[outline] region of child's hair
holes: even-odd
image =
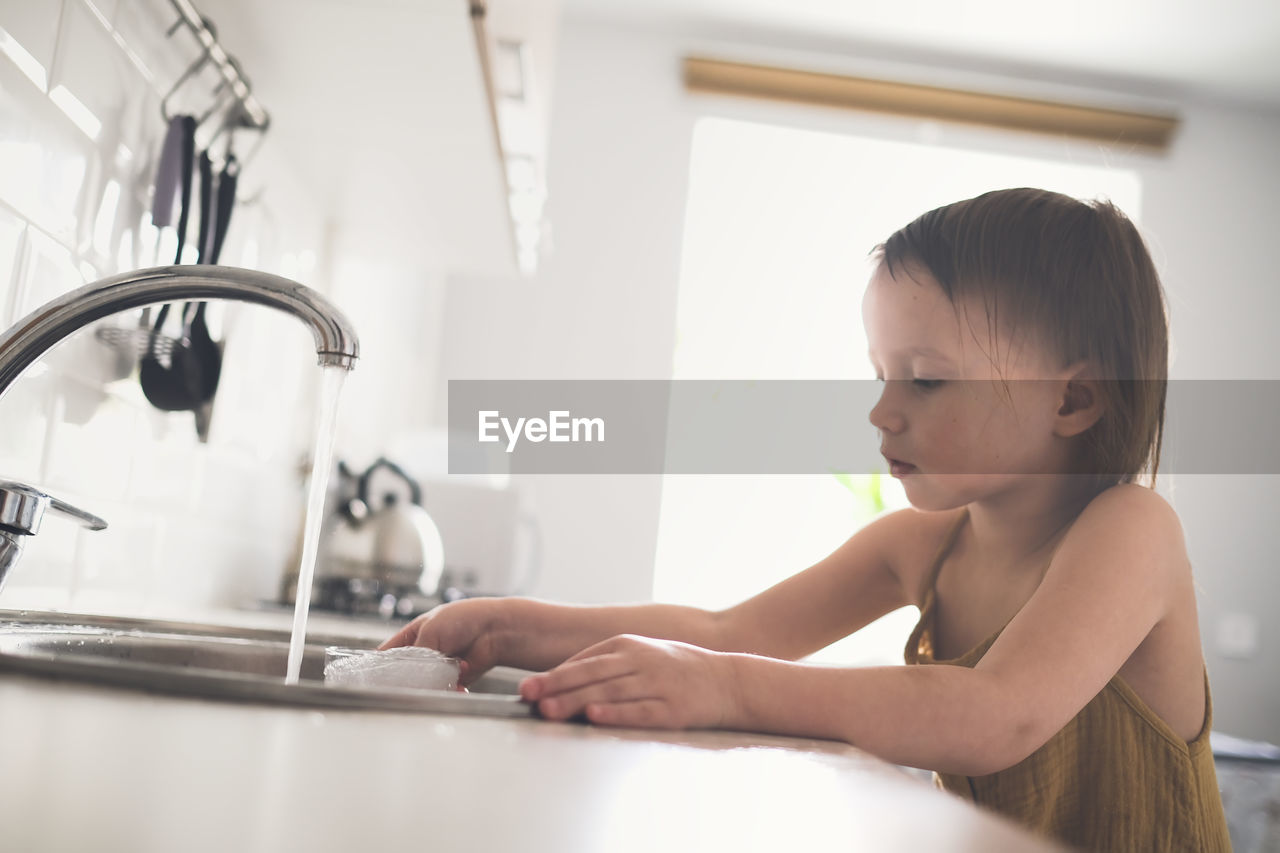
[[[1096,370],[1105,408],[1102,418],[1082,436],[1079,472],[1093,477],[1096,492],[1118,483],[1132,483],[1147,468],[1154,489],[1162,440],[1168,367],[1168,326],[1162,287],[1148,251],[1134,224],[1116,207],[1105,201],[1087,202],[1040,189],[1021,188],[995,191],[929,211],[892,235],[872,253],[895,279],[915,264],[930,273],[954,305],[972,297],[986,308],[993,341],[997,327],[1012,338],[1014,327],[1023,323],[1062,367],[1084,360]]]

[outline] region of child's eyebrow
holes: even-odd
[[[935,357],[944,360],[950,360],[950,356],[931,346],[921,346],[919,347],[911,347],[902,351],[903,354],[911,355],[911,354]],[[869,349],[868,354],[868,358],[874,358],[873,354]]]

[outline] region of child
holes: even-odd
[[[844,740],[892,762],[935,770],[941,786],[1062,841],[1094,850],[1230,850],[1210,749],[1211,704],[1198,630],[1192,575],[1177,514],[1161,496],[1134,480],[1158,469],[1167,375],[1167,324],[1158,277],[1138,232],[1118,209],[1036,189],[996,191],[926,213],[880,245],[862,306],[871,360],[885,387],[869,417],[913,507],[877,518],[819,563],[734,607],[718,612],[661,604],[604,607],[570,606],[519,598],[466,600],[442,606],[414,620],[383,646],[422,644],[461,658],[469,681],[497,663],[537,670],[519,688],[546,718],[561,720],[581,715],[597,725],[654,727],[715,727]],[[902,667],[844,668],[794,662],[908,603],[922,608]]]

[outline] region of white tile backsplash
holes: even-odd
[[[43,484],[60,495],[73,491],[96,498],[115,502],[124,498],[129,480],[133,455],[125,451],[130,447],[137,420],[136,412],[104,392],[73,381],[61,382],[61,389],[84,399],[96,390],[101,399],[92,417],[81,424],[65,421],[57,426],[54,450],[49,456]]]
[[[112,19],[113,28],[133,56],[141,63],[155,91],[166,94],[182,73],[200,56],[200,46],[192,34],[185,28],[180,28],[171,36],[166,34],[178,16],[169,0],[130,0],[118,4],[115,15]]]
[[[0,476],[31,482],[107,519],[109,529],[91,533],[51,514],[6,583],[27,606],[88,607],[99,600],[135,601],[139,612],[160,613],[167,606],[220,606],[274,595],[300,526],[302,493],[298,462],[309,454],[316,370],[313,340],[295,319],[260,306],[213,304],[209,313],[216,339],[225,336],[226,352],[208,445],[197,442],[192,413],[162,413],[149,406],[137,383],[135,362],[97,340],[91,327],[72,336],[17,382],[0,403]],[[43,0],[0,4],[0,28],[47,69],[48,85],[42,90],[0,51],[0,319],[5,327],[40,305],[96,277],[172,261],[173,231],[158,235],[150,223],[151,180],[166,127],[160,113],[161,98],[202,52],[187,29],[165,34],[177,17],[168,0]],[[314,257],[322,242],[322,220],[305,186],[283,173],[263,174],[270,156],[245,168],[240,196],[255,199],[234,213],[221,262],[282,274],[303,255]],[[171,111],[208,109],[215,80],[207,69],[186,82],[170,103]],[[142,314],[135,310],[102,322],[135,329]],[[64,96],[49,97],[60,86],[94,121],[89,123]],[[198,220],[192,218],[188,242],[193,243]],[[306,284],[325,280],[318,269]]]
[[[0,27],[24,49],[45,70],[46,78],[53,63],[58,38],[59,22],[64,4],[63,0],[17,0],[17,2],[6,2],[4,10],[4,18],[0,23]]]
[[[15,319],[24,316],[36,308],[61,294],[80,286],[85,283],[80,270],[71,252],[63,245],[34,227],[28,234],[25,242],[20,274],[17,280],[15,307]]]
[[[74,123],[5,56],[0,59],[0,199],[26,219],[70,246],[74,237],[77,201],[86,172],[88,158],[92,152],[92,143]]]
[[[93,11],[109,26],[111,21],[115,16],[119,6],[119,0],[85,0],[85,6]]]
[[[42,377],[25,376],[16,383],[0,405],[0,478],[15,479],[26,482],[39,482],[43,480],[42,460],[49,423],[48,419],[54,378],[50,373]]]
[[[24,545],[24,551],[18,563],[10,572],[5,588],[26,586],[52,590],[64,595],[69,594],[76,568],[76,563],[78,528],[55,519],[49,519],[41,527],[40,534],[28,538]]]
[[[13,322],[15,310],[12,301],[13,285],[17,275],[18,262],[26,227],[25,221],[0,205],[0,293],[5,294],[0,300],[0,320],[6,327]]]
[[[167,442],[153,439],[145,424],[140,424],[134,440],[133,463],[125,498],[134,506],[152,512],[193,512],[199,504],[203,475],[203,459],[192,452],[190,446],[184,442]],[[147,415],[139,415],[142,419],[151,420]]]
[[[104,531],[78,531],[79,565],[78,585],[80,590],[109,590],[115,592],[146,590],[152,586],[152,574],[156,568],[163,522],[158,523],[153,512],[140,510],[122,502],[96,504],[91,511],[110,519],[110,526]]]

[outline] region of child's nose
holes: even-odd
[[[892,433],[901,432],[905,425],[905,420],[902,409],[897,400],[897,387],[902,382],[885,381],[878,401],[869,414],[869,419],[872,425],[881,430]]]

